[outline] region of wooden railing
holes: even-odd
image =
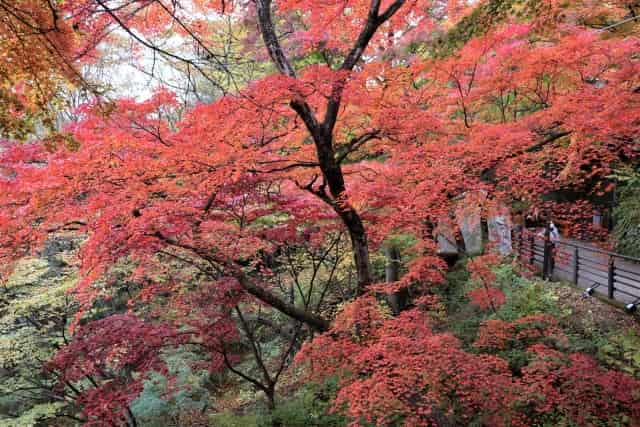
[[[514,232],[513,240],[515,252],[523,262],[540,271],[544,278],[570,281],[587,290],[589,294],[598,293],[604,295],[610,299],[624,303],[628,310],[635,311],[640,302],[640,259],[623,255],[589,246],[585,244],[564,239],[552,242],[548,233],[541,233],[526,229],[522,229]]]

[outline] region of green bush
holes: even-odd
[[[598,348],[598,358],[616,369],[617,369],[640,378],[640,335],[635,331],[631,330],[625,331],[619,334],[609,336],[606,342]]]
[[[255,414],[237,415],[227,412],[223,412],[225,413],[220,413],[210,416],[211,425],[217,427],[257,427],[260,423],[260,419],[264,417],[259,414]]]
[[[553,287],[546,283],[515,276],[511,280],[508,284],[503,282],[498,285],[506,295],[506,303],[498,309],[497,317],[503,320],[512,321],[525,316],[537,314],[549,314],[559,318],[570,314],[570,309],[559,304],[559,298],[555,292]],[[500,278],[500,271],[498,275]]]
[[[330,413],[331,400],[335,395],[337,388],[337,381],[329,381],[321,385],[311,383],[298,392],[292,399],[288,399],[280,403],[272,413],[270,419],[264,418],[262,423],[259,424],[260,427],[270,427],[274,425],[279,425],[287,427],[339,427],[347,425],[345,418],[338,414]]]
[[[615,176],[617,180],[623,184],[617,194],[618,199],[618,203],[613,212],[615,224],[613,232],[616,243],[616,249],[623,254],[631,256],[640,257],[640,171],[630,169],[626,169],[621,171]]]
[[[471,304],[465,294],[478,285],[471,282],[466,267],[466,260],[461,260],[447,276],[447,284],[438,290],[439,295],[442,299],[447,309],[448,318],[444,328],[450,331],[462,341],[467,350],[474,351],[473,344],[476,339],[479,327],[482,322],[489,319],[498,319],[506,321],[513,321],[525,316],[537,314],[548,314],[560,319],[567,318],[571,312],[570,308],[560,303],[556,290],[554,286],[535,278],[530,279],[522,276],[515,264],[505,262],[493,268],[496,278],[492,285],[501,289],[506,297],[506,303],[498,308],[496,313],[486,310],[482,310]],[[504,355],[517,370],[521,363],[516,360],[519,356],[515,355]]]
[[[470,275],[466,268],[467,259],[465,258],[456,263],[452,269],[446,274],[446,285],[435,287],[434,290],[442,300],[446,307],[448,313],[454,313],[460,309],[463,306],[468,304],[468,298],[466,297],[467,287]]]
[[[310,383],[304,387],[292,396],[277,402],[276,409],[269,413],[264,409],[258,410],[250,414],[237,415],[229,413],[216,414],[210,417],[212,425],[218,427],[271,427],[275,426],[290,427],[342,427],[348,425],[346,420],[342,415],[330,413],[331,402],[337,390],[337,381],[328,381],[323,384]]]
[[[447,320],[443,327],[451,332],[463,342],[468,347],[473,343],[477,334],[480,323],[485,316],[481,311],[469,303],[469,300],[466,295],[470,287],[470,278],[469,273],[466,268],[467,259],[465,258],[457,262],[455,266],[447,273],[446,280],[446,284],[435,288],[435,290],[445,306],[447,313]]]
[[[206,370],[193,370],[191,366],[199,359],[199,355],[184,348],[179,348],[163,354],[171,377],[173,377],[175,390],[167,393],[170,388],[168,378],[157,372],[152,372],[145,381],[143,392],[131,403],[131,410],[141,424],[147,427],[166,427],[168,419],[187,415],[192,412],[199,413],[206,408],[210,397],[207,385],[209,375]]]

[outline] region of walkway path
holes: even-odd
[[[613,280],[613,299],[626,304],[640,301],[640,259],[636,259],[603,250],[590,243],[573,239],[562,238],[555,243],[553,279],[564,280],[576,283],[580,287],[584,289],[595,286],[595,292],[608,297],[610,276]],[[543,261],[544,241],[542,237],[536,236],[534,244],[534,265],[541,269]]]

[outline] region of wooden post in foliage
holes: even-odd
[[[530,248],[529,257],[529,263],[533,268],[535,259],[534,255],[535,243],[535,237],[532,233],[529,237],[529,250]]]
[[[550,226],[550,222],[548,222],[545,231],[544,237],[543,260],[543,279],[550,279],[552,267],[552,262],[553,250],[552,252],[553,245],[550,238],[550,233],[551,231]]]
[[[523,255],[524,237],[524,225],[519,231],[519,235],[518,252],[521,259],[522,259]]]
[[[400,265],[401,261],[400,256],[400,250],[395,246],[389,245],[385,247],[386,264],[385,269],[385,282],[397,282],[400,278]],[[395,316],[397,315],[406,307],[408,299],[408,293],[406,288],[388,296],[388,302]]]
[[[608,268],[608,297],[611,299],[615,298],[614,297],[614,276],[615,264],[614,257],[610,255],[609,259]]]
[[[578,285],[579,275],[579,250],[576,246],[574,249],[573,266],[573,282]]]

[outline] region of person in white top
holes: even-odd
[[[550,233],[550,240],[553,242],[559,241],[560,239],[560,234],[557,228],[553,222],[551,221],[549,225]]]
[[[557,228],[553,222],[551,221],[549,224],[549,231],[550,235],[549,235],[551,242],[555,242],[559,241],[561,237],[559,232]],[[544,237],[545,235],[546,230],[544,229],[537,235],[540,237]]]

